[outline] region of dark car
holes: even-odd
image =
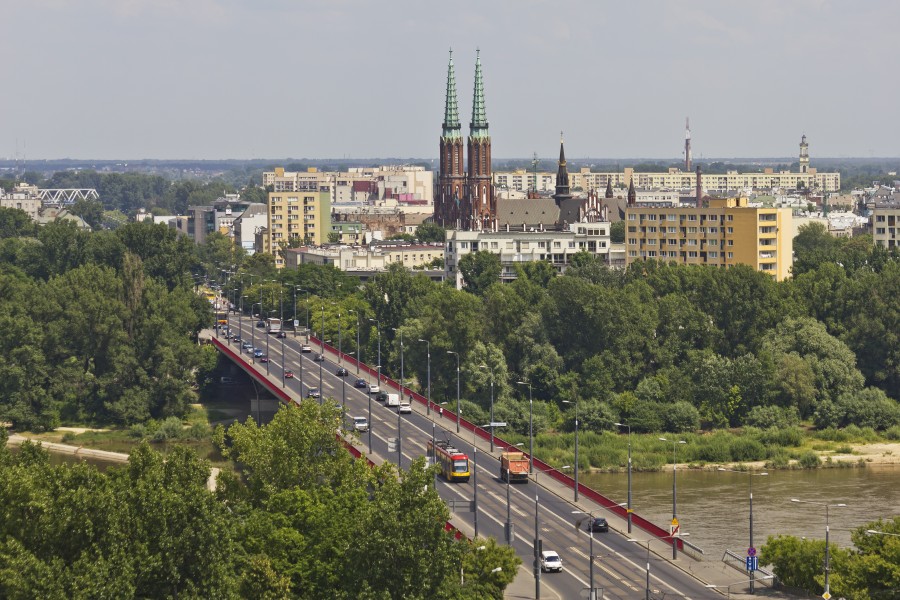
[[[368,385],[365,379],[359,378],[358,377],[353,385],[357,388],[367,388]]]
[[[386,402],[388,397],[387,393],[385,392],[379,392],[375,397],[376,401],[382,402]]]
[[[284,373],[284,377],[287,378],[294,378],[294,374],[292,370],[285,370]]]
[[[233,339],[235,343],[241,343],[242,341],[242,339],[240,335],[236,335]]]
[[[256,326],[257,328],[261,328],[265,327],[265,323],[263,320],[259,320],[258,322],[257,320]]]
[[[325,361],[325,357],[324,354],[320,354],[322,353],[318,354],[314,357],[314,361],[319,362],[323,362]]]
[[[590,519],[587,526],[587,530],[593,532],[608,532],[609,528],[608,523],[606,519],[601,517]]]
[[[342,367],[338,367],[336,371],[336,375],[339,376],[343,377],[348,375],[348,372],[346,368]]]
[[[266,354],[263,355],[259,357],[260,362],[264,363],[268,363],[269,362],[269,358]]]
[[[277,338],[286,338],[287,336],[286,332],[282,330],[283,331],[279,331],[277,335]]]

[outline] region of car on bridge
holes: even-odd
[[[380,393],[380,387],[377,383],[375,384],[370,384],[368,387],[368,392],[371,394],[375,393],[376,394]]]
[[[264,356],[264,354],[262,350],[258,348],[254,348],[253,353],[254,357],[259,358]]]
[[[259,320],[258,322],[257,320],[256,327],[259,328],[264,328],[265,326],[265,321],[261,320]]]
[[[601,517],[597,517],[589,520],[586,530],[590,532],[609,532],[609,527],[608,523],[606,519]]]
[[[366,388],[368,384],[367,383],[364,378],[357,378],[354,384],[355,388]]]
[[[283,330],[282,330],[278,332],[277,337],[278,338],[286,338],[287,336],[286,332]]]
[[[355,430],[361,432],[367,432],[369,428],[368,421],[366,417],[353,417],[354,424],[353,425]]]
[[[324,354],[320,353],[314,357],[314,361],[319,362],[323,362],[325,361],[325,357]]]
[[[346,368],[341,366],[337,368],[336,373],[337,376],[344,377],[348,375],[348,372]]]
[[[252,347],[253,347],[251,343],[247,341],[243,341],[241,344],[242,349],[247,350],[252,349]]]
[[[287,378],[292,379],[294,378],[294,374],[292,370],[285,370],[284,373],[284,377]]]
[[[269,358],[266,354],[262,354],[259,358],[260,362],[264,363],[268,363],[269,362]]]
[[[540,567],[542,572],[549,572],[553,571],[560,572],[562,571],[562,561],[558,554],[554,551],[551,551],[542,551],[540,558]]]
[[[411,414],[412,410],[411,406],[409,402],[401,402],[398,407],[398,413],[403,414]]]
[[[321,394],[319,388],[315,387],[313,387],[308,389],[307,396],[309,398],[319,398]]]
[[[235,343],[242,343],[243,341],[240,335],[237,335],[233,338]]]
[[[385,392],[378,392],[375,398],[377,402],[386,402],[388,398],[388,394]]]
[[[311,346],[308,344],[303,344],[301,347],[301,352],[304,353],[311,353],[312,351]]]

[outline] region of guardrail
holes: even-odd
[[[722,560],[725,564],[745,574],[747,573],[746,566],[746,558],[726,549],[723,555]],[[763,568],[758,568],[757,572],[762,574],[767,579],[757,579],[756,583],[775,587],[777,583],[773,572]]]
[[[378,385],[385,385],[405,394],[413,400],[434,410],[441,408],[445,419],[460,423],[460,427],[472,432],[481,439],[491,442],[491,433],[462,418],[458,419],[456,413],[433,402],[406,387],[401,391],[399,383],[381,373]],[[579,482],[578,489],[579,493],[620,517],[627,520],[627,508]],[[653,536],[671,542],[672,537],[667,530],[632,512],[632,524]],[[537,458],[532,458],[536,469],[540,469],[545,475],[574,490],[575,483],[573,478],[557,470]],[[341,353],[335,348],[327,344],[323,345],[328,351],[341,357],[342,361],[354,367],[358,365],[361,371],[365,371],[374,378],[379,376],[378,371],[359,361],[353,356]],[[493,439],[494,445],[504,450],[510,449],[521,452],[529,457],[528,453],[495,435]],[[685,550],[685,540],[677,537],[676,544],[681,551]],[[312,335],[309,342],[322,347],[322,341]],[[698,547],[692,546],[696,550],[703,553]]]

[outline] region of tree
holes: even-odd
[[[96,230],[102,226],[103,222],[103,212],[104,208],[102,203],[98,200],[88,199],[77,199],[69,209],[71,213],[80,217],[91,227]]]
[[[611,243],[624,243],[625,241],[626,228],[625,221],[618,221],[611,224],[610,229],[610,239]]]
[[[416,228],[415,236],[419,241],[427,243],[443,243],[446,239],[446,230],[436,223],[428,221],[421,224]]]
[[[458,262],[458,269],[462,275],[465,289],[478,296],[483,296],[489,287],[500,280],[501,267],[499,255],[486,251],[478,251],[461,256]]]
[[[0,239],[23,236],[32,236],[37,232],[36,225],[28,215],[27,213],[19,209],[0,207]]]

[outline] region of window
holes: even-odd
[[[629,213],[627,216],[627,220],[629,221],[633,221],[637,220],[636,217],[637,216],[633,213]]]
[[[677,215],[675,214],[668,214],[667,216],[667,220],[672,222],[677,221]]]
[[[728,241],[728,246],[733,246],[734,244],[734,240],[728,240],[727,243]]]
[[[695,214],[692,214],[688,215],[688,221],[697,221],[697,215]]]
[[[727,233],[729,234],[733,234],[733,227],[728,227],[727,229]]]
[[[729,259],[733,259],[734,255],[733,252],[728,252],[727,254],[727,258]]]
[[[691,258],[697,258],[698,256],[698,252],[696,251],[689,251],[688,253],[688,257]]]
[[[636,238],[629,238],[628,240],[628,244],[631,245],[637,245],[637,243],[638,243]]]

